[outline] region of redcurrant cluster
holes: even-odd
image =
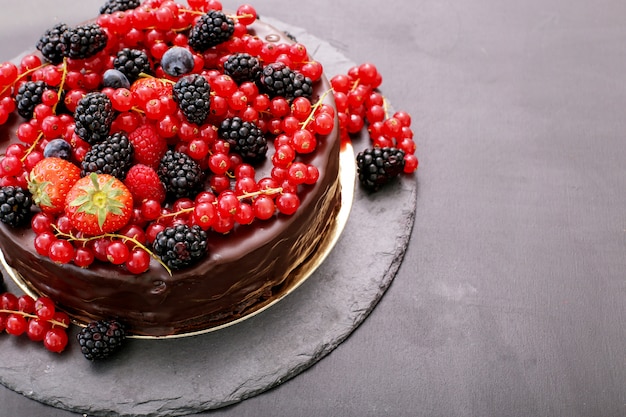
[[[34,299],[28,295],[17,296],[8,292],[0,294],[0,330],[15,336],[19,336],[25,333],[30,340],[37,342],[42,342],[47,350],[59,353],[63,351],[67,345],[68,341],[67,329],[70,323],[68,315],[61,311],[57,311],[51,298],[41,297]]]
[[[391,115],[388,114],[388,103],[378,89],[382,82],[382,76],[374,65],[370,63],[363,64],[351,67],[347,73],[334,76],[330,81],[333,88],[342,136],[359,133],[366,125],[373,146],[381,148],[394,147],[404,152],[404,172],[408,174],[412,173],[418,168],[418,160],[415,154],[416,148],[411,127],[411,117],[406,111],[398,111]]]

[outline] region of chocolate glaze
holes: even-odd
[[[253,305],[266,299],[289,278],[290,273],[314,252],[338,209],[340,202],[339,163],[340,140],[337,120],[333,132],[325,137],[319,137],[316,151],[302,160],[318,167],[321,176],[315,185],[304,185],[304,191],[298,193],[302,203],[296,213],[290,216],[279,215],[267,221],[255,221],[250,226],[238,226],[226,236],[211,231],[208,243],[209,257],[189,268],[169,274],[159,263],[153,260],[148,271],[140,275],[132,275],[121,268],[97,261],[87,269],[77,267],[72,264],[59,265],[37,254],[33,247],[34,234],[30,228],[13,229],[0,222],[0,245],[7,263],[19,273],[27,284],[38,293],[47,295],[79,322],[115,317],[126,323],[130,332],[137,335],[162,336],[199,331],[240,317]],[[292,42],[281,32],[260,20],[251,25],[252,32],[260,37],[278,42]],[[8,144],[16,141],[15,132],[22,119],[13,114],[8,123],[0,127],[0,149],[5,149]],[[268,176],[272,166],[269,157],[262,165],[256,166],[257,178]],[[329,81],[325,77],[314,85],[316,97],[330,89]],[[324,101],[334,107],[334,101],[330,93]],[[267,156],[274,154],[271,145]]]

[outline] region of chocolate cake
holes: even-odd
[[[142,336],[168,336],[194,333],[236,320],[282,291],[293,273],[316,252],[333,223],[341,203],[341,185],[339,173],[340,137],[336,114],[334,127],[328,135],[317,134],[315,152],[298,154],[297,160],[317,168],[320,177],[312,184],[298,185],[299,206],[293,215],[277,212],[267,220],[255,219],[250,225],[237,225],[226,233],[207,230],[207,255],[202,259],[179,270],[169,270],[154,256],[146,273],[133,274],[120,266],[96,260],[87,267],[80,267],[71,262],[59,263],[37,253],[34,246],[35,233],[28,224],[17,228],[0,222],[0,247],[6,262],[35,293],[49,297],[78,323],[114,318],[124,323],[130,334]],[[295,44],[294,39],[257,18],[247,26],[247,35],[260,39],[266,45]],[[16,131],[25,120],[15,112],[0,129],[0,152],[4,152],[10,144],[18,142]],[[333,94],[324,94],[332,88],[324,76],[312,83],[311,104],[321,100],[328,108],[335,109]],[[267,158],[254,164],[256,180],[272,175],[273,140],[268,140]],[[203,190],[211,190],[211,185],[207,178]]]

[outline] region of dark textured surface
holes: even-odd
[[[355,62],[374,61],[385,77],[382,88],[394,105],[413,114],[420,159],[416,219],[405,259],[385,296],[365,322],[329,355],[304,372],[264,394],[202,416],[454,416],[620,417],[626,415],[626,278],[626,214],[626,149],[624,143],[626,96],[625,2],[617,0],[584,1],[580,0],[462,0],[316,2],[264,0],[258,12],[294,24],[327,41]],[[79,5],[74,24],[98,9],[89,2],[59,0],[49,7],[33,0],[2,5],[2,40],[32,34],[35,27],[44,30],[53,15],[45,8]],[[69,417],[75,414],[47,407],[0,387],[0,415]],[[12,56],[31,43],[4,42],[2,56]]]

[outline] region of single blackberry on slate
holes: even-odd
[[[311,98],[313,89],[312,84],[312,80],[299,72],[291,69],[282,62],[276,62],[268,64],[264,67],[257,80],[257,85],[262,92],[267,93],[272,98],[280,96],[284,97],[289,100],[299,97]]]
[[[126,338],[125,328],[122,324],[115,320],[102,320],[91,322],[76,335],[82,352],[86,359],[93,361],[107,358],[121,348]]]
[[[253,163],[261,161],[265,158],[268,148],[267,141],[260,128],[252,122],[244,121],[240,117],[226,118],[220,125],[218,131],[219,136],[229,143],[232,151],[239,154],[246,162]]]
[[[34,110],[35,107],[42,102],[42,97],[43,93],[48,87],[44,81],[27,81],[21,84],[15,97],[17,110],[19,115],[26,119],[32,119]]]
[[[197,225],[190,226],[186,224],[178,224],[166,228],[157,234],[152,245],[154,251],[168,267],[174,270],[182,269],[205,257],[207,253],[207,233]]]
[[[32,203],[33,205],[32,197],[29,191],[23,189],[17,186],[4,186],[0,188],[0,221],[1,221],[13,227],[21,226],[27,224],[30,220]]]
[[[220,44],[230,39],[234,31],[234,21],[221,11],[211,10],[199,18],[195,25],[190,31],[188,39],[190,47],[195,51],[201,53],[212,47]]]
[[[142,72],[148,74],[151,72],[151,64],[148,56],[144,51],[136,49],[124,48],[118,52],[113,64],[114,68],[121,72],[126,76],[130,83],[134,82]]]
[[[64,39],[65,33],[70,29],[65,23],[59,23],[46,31],[42,37],[39,40],[36,47],[48,61],[53,64],[57,64],[61,63],[66,55],[67,46],[63,39]]]
[[[118,11],[124,11],[134,9],[140,6],[140,0],[106,0],[106,2],[101,6],[100,10],[100,14],[111,14]]]
[[[239,84],[246,81],[254,81],[257,77],[262,68],[258,58],[246,53],[235,53],[237,54],[230,55],[223,65],[224,71],[225,74],[230,76],[233,80]]]
[[[75,133],[82,139],[93,145],[105,139],[109,134],[110,128],[114,117],[114,113],[111,101],[106,94],[99,92],[92,92],[85,95],[78,103],[74,113],[75,123]]]
[[[381,148],[377,147],[367,149],[359,153],[356,158],[358,175],[359,180],[363,187],[371,191],[376,191],[383,185],[401,173],[404,167],[404,152],[398,148],[388,147]]]
[[[103,174],[109,174],[119,179],[123,180],[133,163],[133,147],[125,133],[121,132],[117,132],[108,137],[102,142],[95,144],[85,155],[81,163],[82,172],[80,176],[85,176],[92,172]]]
[[[63,41],[66,45],[66,56],[75,59],[81,59],[88,58],[96,54],[105,48],[108,40],[108,36],[100,26],[94,22],[90,24],[80,25],[70,29],[63,33]]]
[[[179,79],[173,87],[173,99],[177,102],[179,107],[189,122],[201,125],[204,123],[209,114],[210,108],[210,96],[211,88],[207,80],[202,75],[196,74],[190,74]]]
[[[165,186],[167,195],[174,199],[185,197],[189,197],[193,198],[202,188],[204,181],[204,175],[202,170],[198,163],[193,160],[190,156],[184,153],[171,150],[168,150],[161,159],[157,172],[161,180]]]

